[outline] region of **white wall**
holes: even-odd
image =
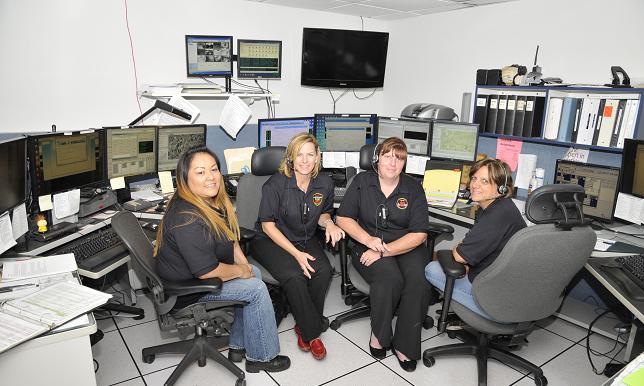
[[[50,0],[0,0],[0,86],[0,132],[23,132],[48,131],[53,123],[63,130],[126,124],[140,114],[135,95],[135,83],[125,18],[124,1]],[[332,102],[327,90],[300,86],[300,63],[302,27],[361,29],[360,17],[291,8],[237,0],[129,0],[128,13],[138,74],[139,84],[157,84],[183,82],[203,82],[197,78],[186,78],[184,34],[211,34],[232,35],[236,38],[274,39],[283,41],[283,79],[270,82],[270,90],[281,95],[277,116],[295,116],[310,115],[316,112],[332,112]],[[379,91],[366,101],[359,101],[350,93],[337,103],[337,112],[378,112],[382,110],[383,92]],[[202,110],[198,123],[216,124],[224,101],[190,100]],[[250,122],[266,117],[266,104],[261,100],[251,106],[254,115]],[[388,23],[365,19],[365,29],[380,31],[386,30]],[[141,107],[144,111],[153,102],[143,98]],[[358,91],[359,95],[366,95],[366,91]]]
[[[514,2],[504,3],[395,21],[390,24],[390,39],[385,88],[384,114],[399,114],[403,107],[412,102],[426,102],[444,104],[460,112],[462,92],[474,92],[476,69],[500,68],[516,63],[532,67],[536,45],[540,45],[538,62],[544,75],[560,77],[566,82],[593,83],[604,84],[611,80],[610,65],[621,65],[632,78],[644,79],[644,52],[641,41],[644,34],[644,2],[640,0],[520,0]]]

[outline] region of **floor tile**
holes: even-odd
[[[146,386],[146,385],[142,377],[138,377],[133,379],[119,383],[112,386]]]
[[[328,317],[336,315],[352,308],[349,306],[344,303],[344,299],[341,294],[341,277],[336,275],[332,280],[326,297],[324,311],[324,315]]]
[[[200,368],[196,363],[185,370],[174,385],[179,386],[212,385],[234,385],[237,378],[222,366],[208,359],[206,366]],[[266,372],[262,371],[258,373],[250,373],[246,372],[245,377],[248,385],[255,386],[276,386],[278,385]],[[162,386],[177,366],[172,367],[155,372],[144,376],[147,386]]]
[[[291,360],[291,366],[287,371],[278,373],[271,373],[272,377],[282,386],[297,385],[318,385],[371,363],[375,361],[372,357],[357,347],[334,330],[329,330],[321,336],[328,352],[326,359],[317,361],[310,353],[299,350],[295,333],[291,331],[286,331],[279,334],[281,350],[280,354],[289,356]]]
[[[394,372],[379,362],[375,362],[341,377],[324,384],[330,386],[344,386],[367,385],[409,386],[409,382],[404,379]]]
[[[99,366],[98,370],[95,374],[98,386],[105,386],[113,384],[140,376],[121,336],[117,331],[113,331],[105,333],[103,339],[97,344],[92,347],[93,358],[98,362]]]
[[[574,324],[559,318],[553,316],[536,323],[540,327],[546,329],[563,337],[572,341],[577,342],[586,336],[587,330]]]
[[[527,336],[528,343],[525,344],[517,350],[512,350],[511,352],[539,366],[551,359],[568,348],[574,343],[566,339],[547,330],[537,328]]]
[[[126,328],[131,326],[149,322],[157,320],[157,316],[153,301],[145,294],[137,294],[137,300],[136,307],[143,308],[145,315],[143,319],[137,320],[133,318],[125,317],[116,317],[114,318],[119,328]]]

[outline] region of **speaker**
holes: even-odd
[[[494,86],[502,84],[502,80],[501,69],[490,69],[492,70],[487,70],[487,75],[486,84],[489,85],[494,85]]]
[[[460,118],[460,122],[464,122],[467,123],[472,122],[470,119],[472,103],[472,93],[466,92],[464,92],[462,98],[462,102]]]
[[[487,83],[487,74],[488,70],[484,69],[478,69],[476,73],[476,84],[479,85],[486,85]]]

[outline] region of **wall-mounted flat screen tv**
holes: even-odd
[[[389,34],[384,32],[345,30],[312,28],[303,28],[303,39],[301,75],[301,84],[308,86],[350,88],[375,88],[383,86],[384,81]]]

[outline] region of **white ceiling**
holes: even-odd
[[[394,20],[418,16],[428,14],[444,12],[460,9],[512,1],[517,0],[246,0],[257,2],[298,8],[318,10],[343,14],[372,18],[382,20]]]

